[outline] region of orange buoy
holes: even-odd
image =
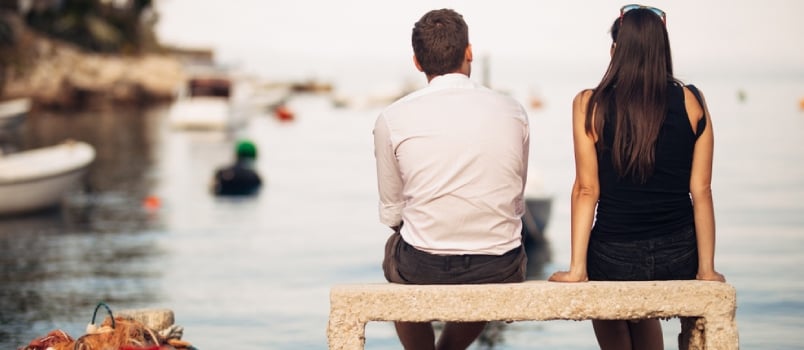
[[[161,201],[158,197],[151,195],[152,196],[147,196],[143,201],[143,208],[147,210],[152,211],[160,209],[161,205]]]
[[[530,105],[532,109],[539,109],[543,107],[543,102],[540,98],[536,97],[532,97],[530,100]]]
[[[800,109],[804,110],[804,98],[802,98],[799,102]]]
[[[277,118],[281,121],[292,121],[294,118],[294,114],[286,106],[282,105],[275,107],[275,114]]]

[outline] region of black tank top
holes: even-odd
[[[696,141],[706,126],[705,117],[698,123],[697,133],[692,130],[686,110],[683,87],[672,82],[668,92],[668,111],[656,142],[654,172],[645,183],[640,183],[627,176],[620,178],[614,168],[610,151],[613,138],[613,123],[608,121],[613,117],[613,105],[607,114],[603,132],[605,146],[598,155],[600,190],[600,194],[595,222],[592,233],[597,239],[612,240],[628,240],[652,238],[676,232],[680,229],[694,223],[689,184],[691,171],[693,150]]]

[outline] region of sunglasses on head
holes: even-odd
[[[649,10],[661,18],[666,25],[666,13],[662,10],[655,7],[648,6],[637,4],[629,4],[621,7],[620,12],[620,24],[622,21],[624,14],[632,10],[641,9],[645,9]]]

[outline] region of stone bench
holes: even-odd
[[[720,349],[735,350],[739,348],[737,327],[735,322],[736,290],[727,283],[700,281],[600,282],[572,283],[559,283],[543,281],[527,281],[522,283],[507,284],[455,285],[406,285],[386,283],[335,285],[330,290],[330,313],[327,333],[329,349],[344,350],[363,349],[365,344],[365,325],[369,321],[526,321],[663,318],[679,317],[681,321],[681,333],[679,337],[679,349]]]

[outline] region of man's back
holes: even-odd
[[[401,236],[411,245],[434,254],[500,254],[520,245],[521,215],[524,211],[522,194],[527,171],[529,129],[526,115],[520,104],[508,97],[478,85],[461,74],[448,74],[434,78],[428,87],[408,95],[387,108],[378,119],[374,134],[380,144],[376,145],[378,160],[387,160],[388,165],[378,161],[378,171],[381,177],[399,174],[402,197],[395,197],[392,190],[385,192],[381,188],[381,200],[389,215],[400,212],[405,223]]]
[[[388,107],[377,119],[374,130],[375,153],[380,204],[380,221],[394,230],[386,242],[383,271],[388,282],[411,284],[515,283],[525,281],[527,256],[521,243],[521,216],[524,211],[523,194],[528,164],[529,128],[525,110],[514,100],[470,81],[473,56],[466,23],[460,14],[450,9],[436,9],[428,12],[415,23],[411,37],[415,67],[426,76],[429,86],[405,97]],[[395,327],[404,349],[466,349],[484,329],[486,322],[447,322],[437,338],[430,322],[396,322]]]

